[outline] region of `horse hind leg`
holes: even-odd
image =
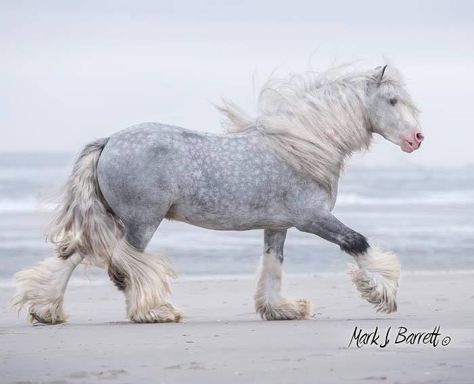
[[[126,241],[121,241],[114,251],[107,269],[110,277],[115,286],[125,294],[127,310],[127,315],[132,321],[142,323],[181,322],[182,314],[166,299],[170,293],[170,279],[176,276],[165,256],[148,254],[145,250],[157,226],[126,224]]]
[[[53,257],[45,259],[40,264],[29,269],[23,270],[15,274],[17,285],[16,293],[12,300],[13,305],[17,306],[20,310],[25,304],[28,308],[30,323],[58,324],[67,321],[67,316],[63,309],[64,295],[68,282],[73,271],[81,262],[84,257],[77,253],[65,258]]]
[[[264,235],[264,251],[261,262],[255,295],[254,296],[256,312],[265,320],[301,320],[310,318],[310,302],[305,299],[290,299],[282,297],[281,292],[282,265],[283,259],[283,250],[286,234],[286,230],[275,231],[273,230],[265,230]]]

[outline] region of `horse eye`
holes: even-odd
[[[389,100],[390,104],[393,106],[397,104],[398,100],[396,98],[392,98],[390,99]]]

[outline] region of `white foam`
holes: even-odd
[[[366,196],[355,193],[343,193],[338,196],[336,206],[359,206],[380,205],[391,206],[406,205],[439,206],[443,205],[450,206],[474,204],[474,191],[456,191],[434,192],[428,193],[424,195],[419,195],[412,197],[395,198],[391,197],[374,197]]]
[[[0,198],[0,212],[4,213],[37,212],[48,212],[54,209],[54,204],[49,204],[42,202],[37,198],[33,196],[27,196],[20,198],[16,199],[8,198]]]
[[[429,206],[451,206],[474,205],[474,191],[468,190],[464,191],[456,191],[432,192],[425,195],[419,195],[411,197],[376,197],[368,196],[356,193],[342,193],[338,195],[336,206],[344,207],[355,206],[393,206],[406,205]],[[27,196],[19,198],[0,198],[0,213],[43,212],[49,212],[53,210],[55,206],[54,204],[42,202],[40,199],[34,196]]]

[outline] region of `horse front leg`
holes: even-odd
[[[371,247],[364,236],[347,227],[336,218],[329,212],[324,211],[319,211],[314,214],[311,220],[297,227],[299,230],[315,234],[340,246],[343,251],[351,255],[356,260],[356,265],[351,269],[349,273],[353,282],[361,294],[362,297],[375,306],[378,312],[392,313],[397,310],[396,298],[400,273],[400,266],[396,256],[392,253],[385,252],[375,247]]]
[[[286,230],[274,230],[266,229],[264,232],[264,251],[261,262],[255,295],[254,296],[256,312],[265,320],[283,320],[308,319],[310,315],[310,305],[309,301],[302,299],[289,299],[281,297],[281,286],[283,255],[284,242],[286,237]]]

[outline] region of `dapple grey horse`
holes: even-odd
[[[49,230],[48,239],[56,245],[57,256],[47,259],[37,266],[17,273],[17,291],[14,301],[20,308],[27,304],[31,320],[43,323],[62,323],[66,318],[63,309],[63,297],[71,273],[79,263],[89,263],[106,268],[112,281],[125,294],[128,318],[136,322],[179,322],[183,315],[167,300],[173,273],[165,258],[145,253],[145,248],[163,219],[167,218],[214,230],[264,230],[264,249],[254,298],[256,311],[265,319],[307,319],[310,315],[309,301],[284,298],[280,293],[284,243],[288,228],[294,227],[301,231],[312,233],[338,245],[357,261],[351,273],[353,281],[363,297],[381,311],[389,313],[395,311],[400,267],[395,255],[370,246],[366,238],[342,223],[331,213],[336,201],[338,180],[345,158],[353,152],[368,147],[375,132],[410,152],[420,147],[423,137],[417,119],[417,111],[397,70],[390,65],[358,72],[349,66],[318,74],[310,73],[268,83],[260,94],[258,116],[252,119],[231,103],[225,102],[221,109],[227,117],[228,132],[224,134],[208,134],[157,123],[146,123],[134,126],[87,145],[82,151],[66,184],[56,217]]]

